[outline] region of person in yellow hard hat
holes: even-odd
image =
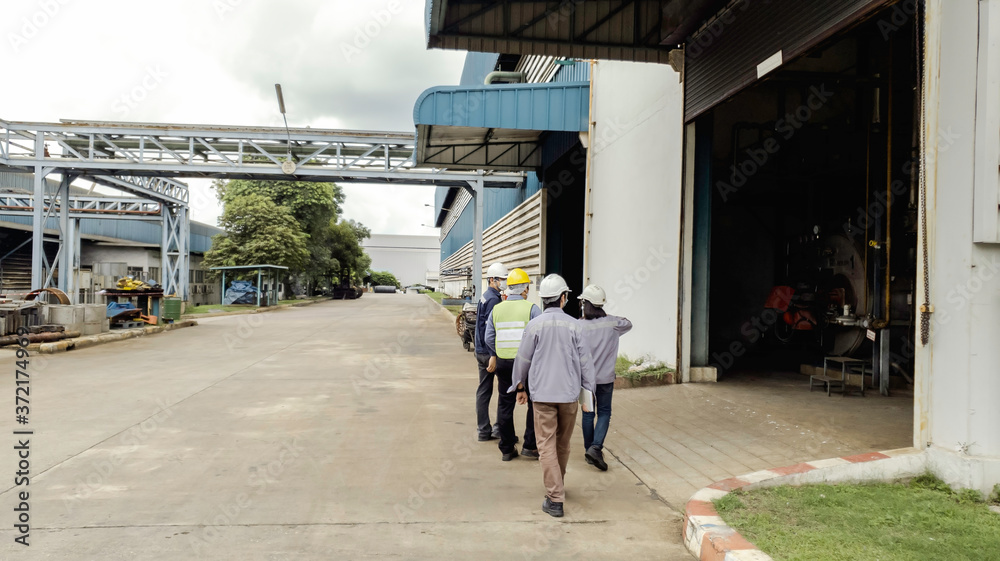
[[[540,308],[526,300],[530,285],[530,280],[526,272],[516,267],[507,276],[507,300],[494,306],[487,321],[485,340],[490,355],[488,372],[496,372],[498,383],[498,422],[500,426],[500,441],[498,446],[502,454],[502,461],[510,461],[518,456],[513,416],[517,394],[507,392],[512,384],[513,365],[524,330],[529,321],[541,314]],[[521,454],[532,459],[538,459],[534,430],[533,407],[528,401],[528,413]]]

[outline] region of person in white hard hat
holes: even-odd
[[[553,274],[543,278],[539,288],[544,310],[541,315],[529,321],[524,331],[515,360],[511,388],[507,391],[517,391],[517,404],[527,404],[526,387],[530,385],[534,410],[535,433],[546,492],[541,510],[556,518],[564,515],[563,503],[565,499],[564,478],[569,457],[571,439],[574,428],[581,387],[592,392],[596,391],[594,366],[589,352],[585,345],[582,323],[563,312],[570,290],[562,276]]]
[[[488,370],[491,353],[486,345],[485,338],[486,325],[494,306],[502,301],[501,292],[506,289],[507,268],[499,261],[489,266],[487,273],[488,288],[481,297],[477,306],[476,327],[474,335],[475,353],[478,364],[479,380],[476,396],[476,406],[478,441],[487,441],[499,438],[499,420],[496,425],[492,425],[490,420],[489,407],[493,393],[495,373]],[[500,404],[498,399],[497,410],[497,418],[500,418]]]
[[[609,468],[603,456],[603,445],[608,432],[611,415],[612,397],[616,374],[615,369],[619,345],[619,338],[632,329],[632,324],[628,319],[607,314],[603,308],[606,302],[606,292],[598,285],[588,285],[578,298],[581,302],[581,311],[585,341],[594,361],[596,376],[596,416],[594,411],[582,413],[582,426],[586,461],[604,472]]]
[[[498,423],[500,427],[500,440],[498,446],[502,454],[502,461],[510,461],[519,455],[515,446],[516,439],[514,423],[514,414],[516,395],[507,391],[512,382],[513,366],[524,330],[529,321],[541,314],[541,308],[527,300],[530,284],[530,278],[524,270],[517,268],[510,271],[507,280],[507,299],[494,307],[487,322],[485,340],[491,355],[488,371],[496,373],[498,381],[499,402],[498,411]],[[528,401],[528,417],[525,424],[524,440],[521,455],[533,459],[538,459],[539,455],[536,446],[532,403]]]

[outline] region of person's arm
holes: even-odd
[[[491,309],[487,318],[485,332],[484,343],[487,349],[489,356],[489,365],[488,363],[487,371],[491,373],[495,371],[496,367],[496,351],[495,346],[496,332]]]
[[[525,330],[524,334],[520,343],[513,367],[512,378],[512,384],[508,391],[509,392],[517,390],[519,385],[523,389],[526,383],[536,344],[536,331],[529,326]],[[522,394],[518,394],[519,400]]]
[[[633,325],[627,318],[621,317],[617,317],[616,320],[615,331],[619,336],[628,333],[632,329]]]
[[[573,332],[581,368],[581,384],[583,388],[596,393],[596,372],[590,351],[584,343],[584,339],[581,331]]]
[[[529,320],[534,319],[542,313],[541,309],[536,305],[533,304],[531,310],[530,309]]]

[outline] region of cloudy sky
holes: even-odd
[[[431,86],[458,83],[465,53],[427,50],[424,43],[424,0],[144,0],[25,0],[0,3],[0,54],[6,78],[0,89],[0,117],[8,120],[53,122],[63,119],[281,126],[273,85],[282,83],[289,125],[370,130],[413,131],[412,112],[417,95]],[[365,223],[375,233],[436,235],[438,230],[420,226],[432,221],[433,187],[346,185],[345,216]],[[191,181],[194,219],[214,224],[219,211],[206,182]],[[133,95],[144,84],[153,86]]]

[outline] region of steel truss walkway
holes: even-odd
[[[30,205],[33,218],[32,264],[32,287],[52,285],[54,268],[47,265],[42,245],[45,221],[56,211],[59,217],[58,286],[75,295],[71,272],[79,264],[78,226],[74,224],[79,204],[69,194],[69,183],[80,177],[159,203],[163,230],[161,247],[164,292],[187,298],[189,194],[187,186],[172,178],[198,178],[283,180],[460,186],[470,191],[475,199],[476,229],[474,267],[481,271],[482,241],[482,192],[485,187],[516,187],[525,180],[521,173],[490,174],[414,167],[415,137],[413,133],[257,127],[101,122],[28,123],[0,120],[0,170],[34,173],[33,200],[44,200],[47,204]],[[60,188],[54,195],[45,193],[46,175],[61,174]]]

